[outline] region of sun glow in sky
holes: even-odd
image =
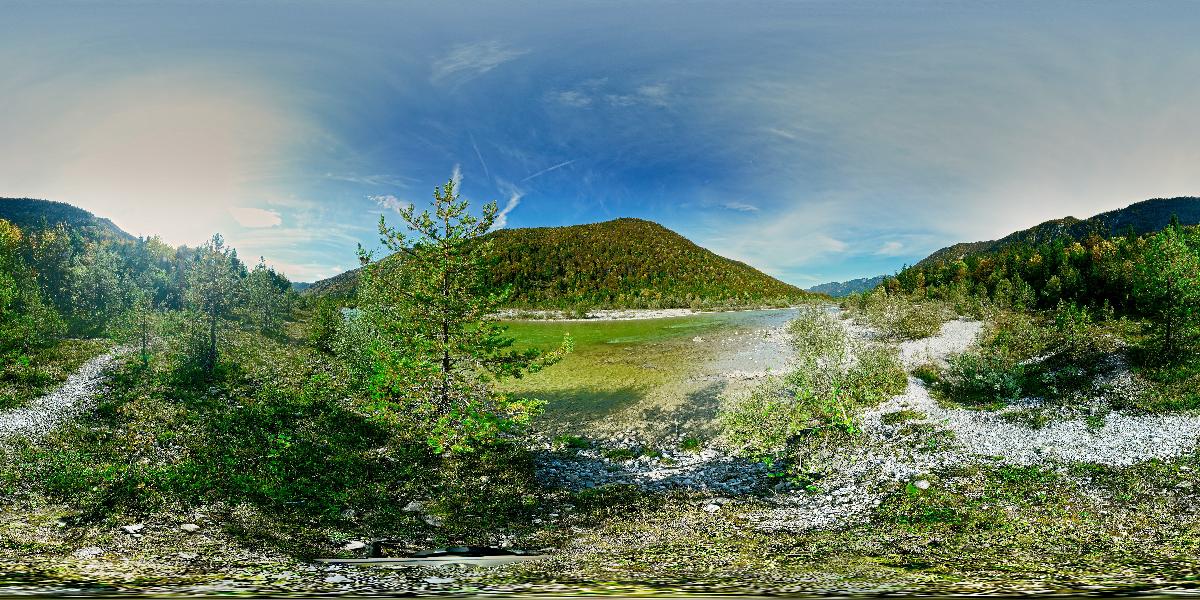
[[[0,196],[29,196],[69,202],[111,219],[133,233],[194,245],[219,230],[247,257],[265,256],[296,280],[320,279],[356,265],[355,244],[373,245],[377,217],[428,197],[457,167],[468,199],[499,202],[506,227],[561,225],[631,216],[653,219],[712,249],[802,286],[893,271],[951,242],[993,238],[1053,217],[1084,217],[1150,197],[1200,194],[1200,45],[1195,40],[1200,4],[845,2],[682,3],[665,2],[477,3],[432,6],[387,2],[96,4],[9,3],[0,19]]]

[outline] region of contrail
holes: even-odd
[[[472,145],[477,156],[485,172],[485,175],[489,181],[491,180],[490,173],[485,161],[484,160],[473,136],[473,134],[469,134]]]
[[[560,168],[567,166],[575,162],[578,159],[571,159],[573,160],[566,161],[547,168],[528,176],[520,181],[524,182]]]

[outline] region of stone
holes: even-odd
[[[144,529],[144,524],[138,523],[136,524],[125,525],[120,528],[124,531],[129,534],[136,534],[140,532]]]
[[[402,510],[405,512],[420,512],[424,510],[425,506],[424,502],[414,500],[409,502]]]
[[[348,551],[353,551],[360,550],[366,547],[366,543],[357,540],[353,540],[346,543],[342,548],[343,550]]]
[[[443,522],[441,518],[434,515],[423,515],[422,520],[428,525],[436,527],[442,526]]]
[[[920,479],[913,483],[914,487],[920,490],[925,490],[929,489],[931,485],[929,481],[924,479]]]
[[[453,583],[455,580],[452,578],[438,577],[426,577],[423,581],[430,584],[446,584]]]
[[[178,555],[179,558],[185,560],[194,560],[198,558],[198,554],[189,552],[179,552]]]
[[[102,549],[95,547],[87,547],[77,550],[73,555],[79,558],[88,558],[97,556],[102,554]]]
[[[716,503],[709,503],[702,509],[709,513],[716,513],[721,509],[721,505]]]
[[[331,583],[335,584],[340,583],[345,583],[350,581],[350,579],[340,574],[333,574],[325,578],[325,583]]]
[[[202,528],[198,525],[193,523],[185,523],[180,526],[180,530],[189,533],[195,533],[197,532]]]

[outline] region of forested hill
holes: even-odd
[[[1081,240],[1093,233],[1105,236],[1126,234],[1131,227],[1135,234],[1140,235],[1157,231],[1165,227],[1174,214],[1185,225],[1200,224],[1200,197],[1178,197],[1167,199],[1151,199],[1136,203],[1124,208],[1107,212],[1082,220],[1070,217],[1045,222],[1028,229],[1018,231],[998,240],[956,244],[939,250],[917,263],[918,266],[926,266],[945,261],[954,261],[972,255],[996,251],[1010,246],[1021,245],[1035,246],[1061,239]]]
[[[886,274],[873,277],[855,279],[843,282],[831,282],[822,284],[808,288],[808,291],[816,293],[825,294],[834,297],[844,297],[852,294],[870,291],[882,283],[887,278]]]
[[[69,230],[89,239],[98,240],[134,240],[133,236],[122,230],[106,218],[100,218],[85,210],[62,202],[24,198],[0,198],[0,218],[7,221],[28,232],[41,230],[63,225]]]
[[[771,277],[741,262],[725,258],[701,247],[661,225],[640,219],[624,218],[606,222],[573,226],[498,230],[488,236],[493,243],[492,267],[493,283],[499,286],[511,285],[513,306],[552,308],[584,305],[602,307],[690,307],[760,305],[794,302],[810,294]],[[306,293],[347,297],[353,293],[359,276],[356,270],[313,284]]]

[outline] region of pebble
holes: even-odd
[[[710,503],[704,506],[703,510],[709,513],[715,513],[721,510],[721,505],[714,503]]]
[[[362,549],[366,547],[366,543],[359,541],[355,540],[353,541],[349,541],[341,548],[346,551],[354,551]]]
[[[185,523],[180,526],[180,530],[187,533],[195,533],[197,532],[202,528],[198,525],[193,523]]]
[[[435,584],[445,584],[454,583],[455,579],[451,578],[439,577],[428,577],[423,579],[424,583]]]
[[[121,526],[121,529],[125,532],[129,534],[136,534],[140,532],[144,529],[144,524],[139,523],[135,524],[132,524]]]

